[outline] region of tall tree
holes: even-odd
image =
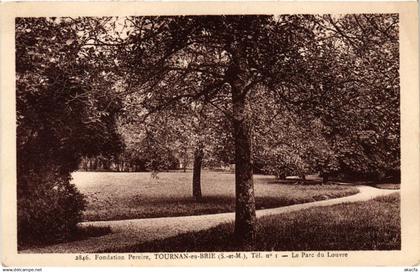
[[[316,119],[320,127],[328,128],[320,139],[338,151],[344,142],[347,150],[366,149],[360,140],[365,139],[370,125],[385,119],[385,115],[373,121],[382,115],[370,114],[378,111],[367,111],[354,105],[360,99],[366,105],[391,97],[395,101],[399,75],[395,74],[395,58],[390,67],[384,64],[388,55],[395,55],[395,43],[383,47],[385,40],[376,38],[390,36],[391,40],[395,34],[395,15],[380,15],[360,17],[342,16],[315,16],[289,15],[284,16],[188,16],[166,17],[131,17],[118,21],[124,30],[124,36],[114,34],[107,40],[99,42],[102,47],[119,52],[116,62],[121,75],[126,79],[122,84],[125,94],[136,98],[141,113],[136,116],[143,119],[157,112],[174,109],[180,104],[209,103],[218,108],[231,122],[231,131],[235,146],[235,161],[236,205],[235,234],[245,248],[252,248],[256,235],[255,201],[253,185],[253,110],[250,101],[253,92],[260,90],[275,96],[277,104],[288,114],[309,120]],[[388,85],[377,84],[376,68],[386,75],[387,68],[392,70],[392,78],[384,80]],[[355,129],[364,135],[357,141],[348,132]],[[299,151],[296,156],[302,159],[303,153]],[[362,116],[373,122],[363,122]],[[381,126],[376,130],[379,134],[383,132]],[[358,156],[363,157],[367,152],[360,152]],[[388,140],[394,142],[395,133]],[[380,96],[373,95],[377,89]],[[375,38],[368,38],[373,33]],[[362,75],[358,74],[361,68]]]
[[[127,144],[127,152],[136,153],[147,161],[158,159],[156,165],[162,167],[155,170],[163,170],[168,161],[167,154],[172,154],[176,157],[185,165],[186,161],[192,158],[193,165],[192,188],[192,195],[198,201],[202,199],[201,184],[201,169],[206,160],[204,155],[215,157],[214,153],[219,151],[221,147],[218,139],[225,139],[226,133],[221,125],[225,125],[226,122],[221,114],[212,105],[208,105],[201,103],[179,103],[176,107],[171,110],[160,111],[139,120],[132,117],[141,114],[142,108],[139,113],[138,99],[132,98],[123,102],[125,111],[127,116],[121,123],[121,129]],[[151,152],[152,148],[160,152]],[[153,141],[149,140],[153,137]]]
[[[128,19],[132,31],[124,41],[120,56],[128,75],[127,89],[143,98],[139,106],[146,108],[145,115],[168,108],[180,101],[207,101],[215,104],[229,117],[232,123],[231,129],[235,144],[236,213],[235,224],[235,234],[245,248],[252,248],[256,232],[255,201],[252,177],[253,173],[252,150],[249,95],[259,84],[272,86],[282,84],[287,89],[277,91],[282,95],[290,89],[303,89],[296,85],[306,78],[298,73],[305,70],[306,65],[301,50],[314,34],[299,23],[305,17],[295,16],[274,17],[270,16],[207,16],[191,17],[136,17]],[[219,106],[218,101],[221,96],[223,103]],[[230,103],[225,103],[228,96]]]

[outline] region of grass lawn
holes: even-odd
[[[269,216],[259,219],[259,223],[257,235],[257,246],[255,250],[262,251],[268,251],[272,250],[281,251],[316,250],[399,250],[401,246],[400,221],[400,196],[398,192],[390,195],[364,202],[343,204],[327,207],[320,207],[274,216]],[[238,250],[233,234],[233,224],[224,224],[209,230],[184,234],[163,240],[145,243],[125,248],[110,248],[103,252],[159,252],[234,251]]]
[[[88,204],[83,220],[90,221],[161,217],[191,215],[208,214],[234,211],[235,206],[234,187],[234,174],[221,172],[202,171],[202,183],[203,201],[196,203],[192,197],[192,172],[166,172],[158,174],[159,179],[151,179],[150,173],[85,172],[73,172],[73,182],[87,198]],[[254,175],[257,209],[264,209],[345,196],[359,192],[355,187],[338,185],[305,185],[283,184],[278,183],[273,176]]]

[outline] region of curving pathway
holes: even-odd
[[[106,221],[93,221],[80,223],[80,226],[85,227],[91,226],[98,227],[111,227],[112,233],[104,236],[87,238],[89,239],[53,245],[45,247],[19,251],[19,253],[92,253],[114,247],[118,248],[138,244],[138,243],[162,239],[193,231],[199,231],[211,228],[223,223],[233,222],[235,215],[233,212],[227,213],[193,216],[171,217]],[[400,190],[380,189],[368,186],[358,186],[359,193],[349,196],[338,198],[312,202],[262,210],[257,210],[257,217],[280,214],[315,207],[335,205],[336,204],[366,201],[376,197],[391,194]]]

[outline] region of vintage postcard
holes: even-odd
[[[419,70],[417,2],[295,2],[242,2],[150,3],[128,2],[89,3],[9,3],[1,5],[1,139],[2,265],[7,266],[232,266],[414,266],[420,262],[419,181]]]

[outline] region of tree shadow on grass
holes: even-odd
[[[112,233],[111,228],[108,226],[103,227],[93,226],[86,226],[82,227],[78,227],[77,231],[74,234],[71,238],[71,241],[82,240],[84,240],[93,237],[98,237],[106,235]]]
[[[112,233],[110,226],[102,227],[91,226],[83,227],[77,226],[75,230],[71,233],[69,237],[62,239],[58,241],[28,241],[24,244],[18,245],[18,251],[36,247],[43,247],[56,244],[72,242],[76,241],[85,240],[94,237],[98,237],[106,235]]]
[[[148,204],[152,204],[156,206],[168,206],[171,213],[178,213],[177,208],[185,208],[188,212],[192,212],[192,214],[188,213],[184,215],[213,214],[223,212],[231,212],[235,211],[235,199],[233,196],[213,195],[208,196],[203,196],[201,199],[197,200],[192,197],[166,200],[159,199],[153,200],[148,200]],[[256,205],[256,209],[263,209],[279,207],[301,203],[306,201],[297,199],[275,196],[255,196]],[[186,213],[180,210],[179,213]],[[317,200],[315,197],[313,200]]]
[[[273,251],[332,250],[401,250],[400,205],[400,194],[393,194],[376,198],[367,202],[340,204],[328,207],[320,207],[279,215],[266,216],[258,220],[255,251]],[[204,231],[191,232],[160,240],[141,243],[132,246],[124,247],[115,246],[101,252],[191,252],[214,251],[245,251],[236,240],[234,234],[234,224],[227,223]]]
[[[199,201],[192,197],[186,196],[179,197],[145,198],[137,196],[127,199],[122,199],[118,201],[113,201],[112,205],[108,205],[97,209],[90,209],[85,212],[84,217],[84,221],[101,221],[133,219],[171,217],[204,215],[233,212],[235,211],[236,202],[234,196],[214,194],[216,195],[204,195]],[[340,186],[333,187],[314,185],[312,186],[295,186],[279,189],[279,193],[268,191],[261,191],[262,195],[256,197],[256,209],[258,210],[274,208],[309,202],[324,200],[354,194],[358,190],[350,191]]]

